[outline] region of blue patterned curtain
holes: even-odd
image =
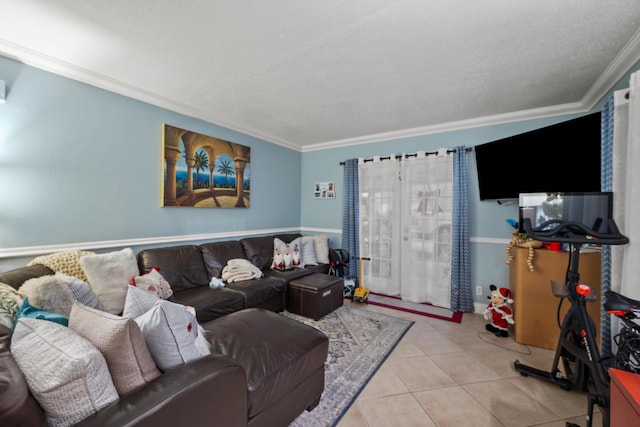
[[[470,219],[468,194],[466,158],[466,148],[458,145],[455,149],[454,159],[453,204],[451,274],[451,310],[463,312],[473,312],[474,308],[470,269]]]
[[[607,100],[603,106],[601,114],[601,187],[602,191],[612,191],[613,143],[614,117],[614,99],[612,94]],[[611,324],[609,315],[604,311],[603,304],[605,291],[611,289],[611,246],[603,245],[601,253],[601,296],[600,300],[601,306],[601,354],[610,354],[611,350]]]
[[[348,269],[348,274],[357,281],[359,281],[359,240],[359,191],[358,168],[358,159],[351,159],[344,162],[344,191],[343,214],[342,247],[350,254]]]

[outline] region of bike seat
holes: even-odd
[[[603,304],[605,311],[610,312],[614,311],[627,313],[629,312],[638,311],[640,308],[640,301],[629,298],[622,295],[616,292],[610,290],[605,292],[605,300]]]

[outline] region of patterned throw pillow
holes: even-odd
[[[302,256],[302,238],[298,237],[288,244],[278,238],[274,238],[274,253],[272,267],[278,269],[300,268],[304,267],[304,262]]]
[[[170,285],[164,277],[159,272],[157,267],[154,267],[146,274],[138,276],[132,278],[130,284],[148,292],[152,293],[158,296],[158,298],[167,299],[173,295],[173,292]]]
[[[94,252],[86,251],[66,251],[37,257],[30,262],[29,261],[28,266],[36,264],[41,264],[46,266],[55,272],[60,272],[80,279],[86,282],[88,281],[87,277],[79,263],[79,259],[87,255],[94,255]]]
[[[115,387],[119,394],[123,395],[147,383],[160,375],[140,329],[134,320],[94,309],[75,302],[72,308],[69,323],[69,328],[93,344],[102,354],[107,362]]]
[[[22,318],[17,322],[12,338],[11,350],[13,357],[23,374],[34,397],[43,409],[49,425],[56,426],[74,424],[116,401],[119,397],[112,381],[105,359],[95,347],[69,329],[56,323],[30,318]]]
[[[4,283],[0,282],[0,324],[12,330],[16,319],[16,318],[22,304],[23,300],[22,296],[12,287]]]

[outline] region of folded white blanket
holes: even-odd
[[[230,259],[222,271],[221,278],[228,283],[236,281],[247,280],[262,277],[263,273],[259,268],[253,265],[250,261],[243,259]]]

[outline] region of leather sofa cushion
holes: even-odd
[[[142,250],[138,255],[138,266],[141,273],[145,273],[154,267],[159,267],[159,272],[169,283],[174,293],[201,286],[208,287],[210,278],[204,264],[200,247],[196,245],[184,245],[180,246],[168,247]]]
[[[209,275],[212,277],[220,278],[223,269],[229,260],[238,258],[245,259],[245,253],[242,244],[238,241],[225,241],[221,242],[214,242],[200,245],[205,265]]]
[[[263,278],[227,283],[225,288],[242,294],[244,301],[245,307],[251,307],[256,306],[265,301],[278,296],[283,296],[285,289],[285,281],[274,277],[261,277]]]
[[[34,278],[46,275],[52,275],[56,272],[45,266],[40,264],[36,264],[31,266],[19,268],[5,272],[0,273],[0,282],[7,284],[17,289],[28,279]]]
[[[247,375],[249,419],[253,418],[284,397],[313,373],[324,366],[328,352],[328,337],[323,333],[316,329],[267,310],[253,308],[240,311],[210,322],[203,325],[212,344],[212,353],[226,355],[242,365]]]
[[[240,293],[224,288],[211,288],[208,286],[202,286],[185,290],[175,293],[169,300],[173,302],[192,307],[195,309],[198,322],[201,323],[209,321],[243,309],[245,308],[244,301],[244,296]]]
[[[273,258],[274,244],[274,239],[278,238],[284,242],[289,243],[296,238],[301,236],[300,234],[293,233],[289,234],[284,234],[256,237],[252,237],[241,239],[240,242],[242,245],[247,259],[260,269],[265,270],[271,268]]]

